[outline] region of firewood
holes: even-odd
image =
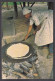
[[[32,66],[29,62],[26,61],[22,63],[24,65],[29,68],[33,67]]]
[[[28,68],[22,64],[20,64],[20,66],[23,70],[28,71],[29,71],[29,68]]]
[[[28,77],[22,74],[17,72],[12,72],[16,75],[18,75],[22,77],[20,78],[27,79],[28,79]]]

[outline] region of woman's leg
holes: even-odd
[[[49,56],[48,54],[47,58],[51,58],[53,55],[53,43],[49,44]]]
[[[49,44],[49,51],[52,56],[53,52],[53,43]]]

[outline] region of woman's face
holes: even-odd
[[[25,15],[25,18],[29,19],[31,15],[30,13],[29,13]]]

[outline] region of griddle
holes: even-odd
[[[32,47],[32,45],[28,44],[27,42],[13,42],[13,43],[9,43],[9,44],[7,44],[2,47],[2,59],[3,59],[3,61],[8,61],[8,62],[23,62],[23,61],[27,61],[35,55],[34,51],[35,49]],[[6,54],[7,49],[12,45],[14,44],[17,44],[17,43],[22,43],[22,44],[25,44],[29,46],[29,52],[26,55],[19,59],[14,59]],[[28,57],[28,58],[24,58],[24,57]],[[28,57],[30,55],[30,57]],[[31,54],[31,55],[30,54]]]

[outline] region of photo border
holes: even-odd
[[[10,80],[17,81],[22,81],[20,80],[25,81],[29,81],[27,80],[32,81],[40,80],[38,81],[45,80],[49,80],[47,81],[51,80],[50,81],[55,79],[55,42],[53,44],[54,53],[53,58],[53,79],[1,79],[2,73],[2,69],[1,56],[1,48],[2,44],[1,46],[2,42],[1,39],[2,41],[2,30],[1,23],[2,25],[2,20],[1,15],[2,17],[1,10],[1,3],[0,4],[0,81],[9,81],[7,80],[12,81]],[[53,38],[54,36],[53,41],[55,41],[55,4],[55,0],[0,0],[0,2],[50,2],[54,2],[54,6],[53,17],[53,32],[54,30],[53,34]]]

